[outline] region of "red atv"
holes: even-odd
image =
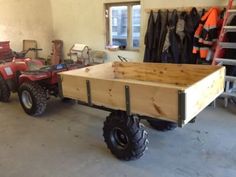
[[[0,42],[0,62],[1,60],[0,69],[0,101],[5,102],[9,101],[10,96],[11,92],[18,92],[19,98],[22,106],[26,113],[33,116],[39,116],[45,111],[47,103],[47,99],[52,95],[57,97],[58,95],[59,97],[58,73],[64,71],[75,69],[83,67],[83,66],[76,64],[61,64],[50,66],[44,66],[40,60],[35,60],[28,58],[24,58],[28,51],[35,50],[41,50],[39,49],[31,49],[18,53],[12,52],[9,46],[9,42]]]

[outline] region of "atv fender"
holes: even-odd
[[[35,74],[30,75],[32,74],[22,74],[19,78],[19,85],[23,84],[21,83],[30,82],[35,82],[43,80],[50,78],[51,77],[47,75],[49,74],[37,74],[39,75]]]

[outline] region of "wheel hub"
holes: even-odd
[[[113,132],[112,130],[111,139],[113,144],[118,148],[123,150],[127,148],[129,143],[129,139],[127,135],[122,129],[118,128],[114,128]]]
[[[24,105],[27,109],[31,109],[33,104],[32,102],[32,98],[30,94],[27,90],[24,90],[22,93],[22,101]]]

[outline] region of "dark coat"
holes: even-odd
[[[172,63],[180,63],[180,57],[182,50],[182,43],[184,36],[184,26],[185,22],[184,19],[178,17],[177,11],[175,9],[172,13],[170,20],[171,27],[170,34],[170,42],[171,44],[170,49],[172,56]],[[178,27],[177,29],[177,23],[184,21]],[[178,35],[177,33],[178,31]]]
[[[169,11],[167,10],[168,11],[160,12],[161,25],[160,32],[160,37],[158,45],[157,53],[157,57],[158,59],[162,58],[162,54],[163,48],[165,41],[167,33],[168,19]],[[162,60],[157,61],[159,62]]]
[[[164,43],[164,47],[162,50],[162,62],[164,63],[168,62],[169,63],[178,63],[179,56],[180,52],[179,47],[179,41],[176,32],[176,26],[178,18],[177,11],[178,10],[174,10],[171,14],[170,19],[169,17],[167,31]]]
[[[158,52],[160,45],[159,47],[160,43],[159,42],[161,38],[161,21],[162,23],[161,19],[162,21],[161,16],[161,12],[160,9],[157,13],[157,14],[154,30],[153,43],[152,56],[152,60],[153,58],[152,62],[161,62],[161,59],[159,55],[158,57]]]
[[[145,37],[145,47],[144,62],[150,62],[152,61],[152,57],[153,41],[154,31],[155,23],[153,11],[151,11],[150,14],[148,22],[148,25]]]

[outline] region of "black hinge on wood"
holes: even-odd
[[[87,93],[87,97],[88,105],[91,106],[92,106],[92,102],[91,93],[91,88],[90,81],[88,80],[86,80]]]
[[[178,94],[178,125],[179,127],[183,127],[184,122],[186,118],[186,93],[182,91],[179,91]]]
[[[131,115],[131,111],[130,98],[130,90],[129,86],[125,86],[125,96],[126,110],[127,115],[130,116]]]
[[[61,98],[63,98],[64,97],[63,93],[62,84],[62,80],[63,82],[62,76],[58,76],[58,93]]]

